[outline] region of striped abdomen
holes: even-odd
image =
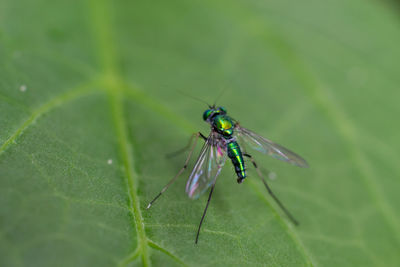
[[[245,166],[242,154],[240,147],[236,141],[232,141],[227,144],[227,152],[228,156],[231,160],[233,165],[234,165],[235,171],[238,177],[238,181],[239,183],[245,178],[246,178]]]

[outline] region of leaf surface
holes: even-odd
[[[399,170],[398,105],[400,22],[394,9],[378,1],[343,0],[315,1],[125,1],[18,1],[2,0],[0,8],[0,266],[400,266]],[[185,194],[185,181],[190,172],[186,172],[148,211],[145,206],[181,168],[185,154],[168,160],[164,155],[185,146],[191,133],[198,131],[208,134],[209,128],[200,118],[206,106],[178,93],[182,91],[212,103],[224,88],[228,88],[218,101],[244,126],[296,152],[308,160],[310,169],[300,169],[253,152],[259,166],[277,173],[277,178],[268,183],[301,223],[299,227],[292,226],[269,196],[249,164],[249,177],[238,186],[232,167],[227,163],[219,178],[198,244],[194,244],[195,235],[207,196],[191,202]]]

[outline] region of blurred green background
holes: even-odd
[[[391,2],[368,0],[289,1],[285,0],[191,1],[96,1],[0,0],[0,266],[400,266],[399,161],[400,37],[399,8]],[[271,187],[301,222],[299,227],[293,226],[273,202],[254,173],[241,185],[237,184],[231,163],[226,165],[219,179],[198,245],[194,244],[195,234],[207,197],[192,202],[184,193],[186,172],[150,210],[145,210],[147,203],[182,166],[185,154],[168,160],[165,154],[185,146],[192,131],[209,132],[209,127],[200,118],[206,106],[183,95],[179,91],[212,102],[224,88],[225,92],[218,102],[244,126],[293,150],[306,158],[310,165],[310,169],[301,169],[254,152],[259,165],[276,173],[278,178],[270,181]]]

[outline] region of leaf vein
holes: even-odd
[[[95,91],[91,85],[94,85],[92,81],[81,84],[74,89],[69,90],[65,93],[55,97],[32,112],[31,116],[20,126],[16,130],[0,147],[0,156],[11,144],[15,143],[16,139],[23,134],[25,130],[36,122],[38,118],[39,118],[50,111],[56,107],[61,106],[68,102],[76,99],[86,95]]]
[[[155,241],[148,240],[148,242],[149,246],[161,252],[170,257],[177,262],[183,266],[188,266],[187,264],[182,261],[179,257],[175,255],[171,252],[159,245],[154,242]]]
[[[396,236],[398,243],[400,240],[400,232],[397,227],[399,220],[396,213],[386,199],[383,190],[376,180],[371,165],[368,160],[362,152],[357,139],[360,135],[357,129],[353,126],[354,124],[345,114],[339,104],[335,102],[334,96],[330,93],[319,79],[312,72],[311,68],[301,59],[284,39],[284,38],[273,33],[272,47],[281,58],[282,61],[303,86],[303,90],[309,95],[311,100],[313,101],[317,108],[321,109],[342,138],[346,144],[347,148],[355,163],[360,168],[357,168],[371,198],[375,200],[379,207],[386,222],[390,227]]]

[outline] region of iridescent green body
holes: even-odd
[[[230,158],[238,178],[236,182],[240,183],[247,177],[243,157],[249,158],[254,167],[257,171],[257,174],[264,184],[268,192],[278,205],[294,224],[298,225],[297,221],[289,212],[272,191],[267,182],[264,178],[253,157],[245,151],[242,153],[239,143],[246,142],[250,147],[263,153],[297,166],[302,167],[308,167],[307,162],[298,155],[282,146],[256,134],[250,130],[240,126],[238,122],[227,115],[227,110],[223,107],[216,107],[215,104],[204,111],[203,118],[211,127],[211,132],[207,137],[200,132],[193,135],[189,144],[186,148],[191,147],[191,149],[183,167],[180,170],[163,188],[157,196],[148,204],[147,209],[151,207],[154,201],[156,201],[183,172],[187,167],[189,161],[196,146],[198,138],[202,138],[205,141],[197,160],[186,184],[186,192],[190,198],[194,199],[199,197],[203,193],[210,188],[207,203],[200,221],[195,241],[197,245],[201,227],[214,191],[216,180],[222,169],[228,157]]]
[[[235,171],[240,181],[246,177],[245,167],[243,158],[242,153],[240,147],[236,141],[232,141],[227,144],[227,152],[228,156],[231,160],[233,165],[234,165]]]
[[[205,113],[204,117],[209,121],[215,131],[222,135],[226,142],[227,155],[231,159],[233,166],[234,164],[235,171],[239,179],[238,180],[240,183],[246,176],[245,165],[240,147],[233,136],[234,130],[234,124],[232,119],[227,115],[224,108],[220,108],[216,113],[215,111],[211,114],[207,114]]]

